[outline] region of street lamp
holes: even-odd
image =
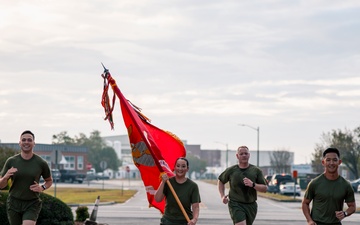
[[[244,126],[248,127],[257,131],[257,165],[259,168],[259,125],[258,127],[254,127],[246,124],[237,124],[240,126]]]
[[[224,143],[216,141],[216,143],[222,144],[226,146],[226,169],[228,166],[228,153],[229,149],[228,148],[228,144],[226,143]]]

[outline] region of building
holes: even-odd
[[[102,137],[105,142],[108,146],[113,147],[118,157],[118,159],[122,160],[123,163],[128,164],[132,164],[133,162],[132,156],[131,153],[131,148],[128,135],[117,135],[115,136],[110,136]]]
[[[53,169],[57,167],[59,169],[75,170],[80,173],[86,174],[87,169],[86,166],[88,163],[88,150],[86,147],[74,146],[63,145],[41,144],[37,143],[34,147],[33,151],[47,161],[49,165],[49,167]],[[20,152],[20,147],[18,143],[0,143],[0,146],[4,146],[15,150]]]

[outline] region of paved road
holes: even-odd
[[[97,217],[97,221],[102,224],[117,225],[131,224],[132,225],[147,225],[158,224],[161,216],[160,212],[153,208],[147,208],[148,204],[145,191],[141,181],[131,181],[130,186],[139,190],[137,194],[127,202],[123,204],[111,204],[113,205],[104,204],[99,206]],[[307,225],[301,210],[301,203],[288,203],[278,202],[264,198],[258,198],[259,209],[257,217],[254,225]],[[216,186],[205,182],[197,181],[201,194],[202,201],[198,225],[216,224],[221,225],[228,224],[232,224],[231,220],[228,213],[227,205],[222,204],[219,197]],[[105,188],[128,187],[127,181],[121,181],[111,180],[106,182]],[[343,225],[352,225],[359,224],[360,218],[360,214],[355,214],[343,220]],[[100,186],[103,184],[100,182],[91,183],[89,187]],[[356,194],[356,198],[358,202],[360,195]],[[93,206],[89,206],[90,214]],[[77,207],[73,207],[74,212]]]

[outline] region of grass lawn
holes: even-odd
[[[93,204],[98,196],[100,196],[100,202],[111,202],[122,203],[126,201],[134,195],[138,191],[134,190],[108,189],[104,189],[78,188],[72,188],[56,187],[56,197],[62,201],[67,204]],[[52,187],[44,192],[54,197],[54,188]]]

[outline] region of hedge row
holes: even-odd
[[[70,207],[60,200],[45,193],[40,193],[40,198],[42,199],[43,203],[41,212],[37,221],[37,225],[74,225],[74,220],[72,211]],[[0,192],[0,225],[10,225],[7,218],[6,209],[6,200],[8,196],[8,192]]]

